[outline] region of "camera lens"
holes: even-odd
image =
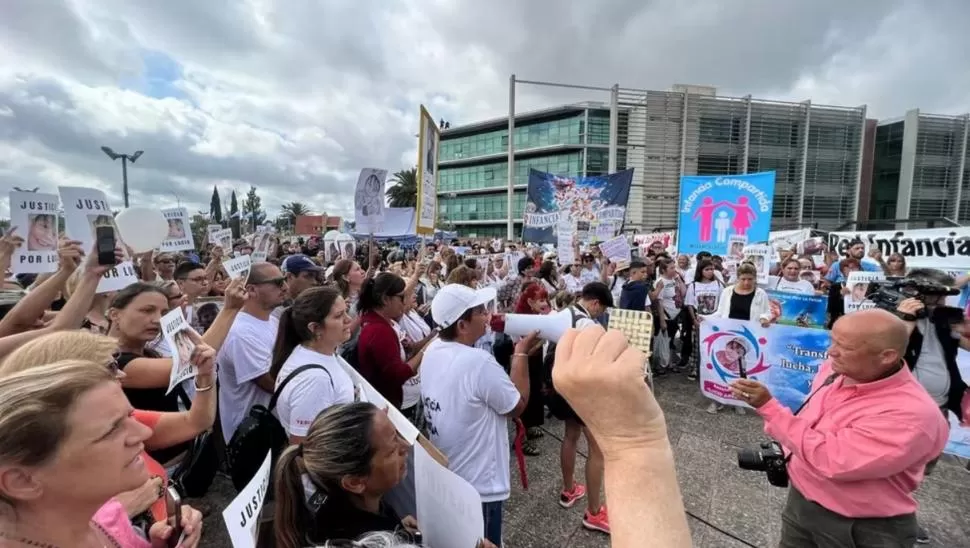
[[[747,449],[738,450],[738,464],[741,469],[756,471],[765,471],[766,468],[761,450]]]

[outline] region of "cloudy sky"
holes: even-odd
[[[415,163],[418,104],[455,125],[507,112],[509,74],[525,79],[644,89],[667,89],[674,83],[715,85],[721,94],[851,105],[868,104],[873,117],[895,117],[916,106],[927,112],[956,114],[970,111],[970,32],[970,3],[965,0],[682,0],[288,0],[7,0],[0,18],[0,191],[16,186],[54,191],[58,184],[102,187],[115,204],[121,205],[120,166],[101,154],[101,144],[126,153],[142,148],[146,154],[128,171],[133,203],[207,209],[213,186],[242,194],[254,184],[272,217],[283,202],[304,201],[316,211],[344,215],[352,211],[352,188],[360,167],[406,168]],[[606,100],[605,95],[520,86],[519,110],[581,100]],[[1,199],[0,217],[8,217],[8,200]]]

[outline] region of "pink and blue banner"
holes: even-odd
[[[725,255],[730,237],[735,235],[745,236],[748,243],[768,242],[770,232],[775,180],[775,171],[742,175],[708,176],[682,176],[681,181],[678,234],[678,253],[695,254],[703,250],[716,255]]]

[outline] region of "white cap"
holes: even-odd
[[[490,287],[476,290],[460,284],[452,283],[444,286],[436,293],[431,304],[431,316],[440,329],[444,329],[456,323],[465,312],[469,310],[495,300],[497,295],[496,290]]]

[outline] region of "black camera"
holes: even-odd
[[[787,461],[780,444],[774,441],[767,441],[761,443],[758,449],[743,449],[738,451],[738,464],[740,469],[765,472],[768,481],[771,485],[784,488],[789,486],[789,477],[787,471]]]
[[[865,298],[873,303],[875,307],[891,312],[907,322],[927,317],[928,312],[926,308],[921,309],[916,315],[900,313],[897,309],[901,301],[910,298],[915,298],[925,302],[926,297],[952,296],[959,295],[960,291],[931,280],[918,278],[891,278],[886,280],[870,282]]]

